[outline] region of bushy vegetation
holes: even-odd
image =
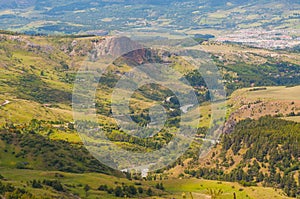
[[[84,147],[78,144],[74,145],[62,140],[52,140],[38,133],[44,130],[40,122],[34,120],[27,126],[24,125],[20,126],[15,126],[12,124],[6,126],[0,130],[0,141],[5,145],[1,145],[1,153],[5,156],[2,158],[11,158],[12,155],[15,160],[15,167],[19,169],[30,169],[53,170],[63,171],[76,173],[91,172],[98,172],[102,173],[113,174],[114,171],[103,165],[93,157],[89,153]],[[9,165],[1,165],[5,167]],[[45,128],[51,131],[51,129]]]
[[[155,191],[149,187],[148,189],[144,190],[144,188],[140,186],[137,187],[133,185],[130,185],[128,186],[124,184],[120,185],[122,186],[116,186],[115,188],[109,187],[106,185],[100,185],[98,189],[98,190],[102,191],[106,191],[107,193],[115,195],[117,197],[139,197],[143,196],[143,197],[147,196],[151,196],[155,195]],[[165,191],[162,183],[159,183],[155,186],[157,190]]]
[[[233,65],[222,66],[220,67],[228,71],[236,73],[237,77],[233,78],[229,74],[223,76],[226,81],[226,86],[228,94],[230,94],[235,90],[239,88],[248,87],[252,85],[259,86],[277,86],[286,85],[284,86],[293,85],[298,85],[300,82],[300,76],[298,75],[300,71],[300,67],[298,65],[285,62],[275,62],[274,60],[258,66],[253,65],[244,63],[237,63]]]
[[[36,101],[43,104],[44,103],[55,103],[59,102],[66,103],[70,103],[71,101],[71,93],[66,91],[61,90],[49,87],[49,85],[44,82],[41,78],[33,74],[29,74],[21,77],[17,86],[18,90],[17,93],[19,98]],[[43,74],[43,71],[41,71],[41,74]]]
[[[277,119],[268,116],[255,120],[247,119],[238,123],[233,133],[224,135],[222,141],[222,151],[220,155],[221,162],[217,164],[217,168],[202,168],[195,170],[186,170],[186,173],[198,177],[215,180],[236,181],[245,186],[256,186],[259,182],[264,186],[269,186],[283,189],[288,196],[295,197],[300,194],[300,188],[299,179],[296,180],[297,172],[299,175],[300,161],[299,163],[300,149],[299,145],[300,141],[300,124],[283,120]],[[225,169],[221,169],[222,165],[225,168],[234,164],[232,158],[226,155],[228,150],[232,150],[235,155],[239,155],[243,158],[234,169],[228,173]],[[245,151],[242,156],[241,149]]]
[[[29,193],[24,189],[17,188],[15,187],[11,184],[5,184],[0,181],[0,197],[3,197],[7,199],[33,199],[37,198],[35,197],[30,193]]]

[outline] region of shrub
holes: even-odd
[[[100,191],[107,191],[108,190],[108,186],[106,185],[100,185],[98,189]]]

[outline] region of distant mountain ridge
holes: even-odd
[[[115,4],[124,4],[129,5],[140,4],[159,5],[163,5],[181,2],[192,2],[194,1],[174,0],[117,0],[113,1],[97,0],[96,1],[92,0],[84,0],[80,1],[76,0],[65,1],[57,0],[49,1],[51,0],[16,0],[12,1],[8,0],[0,0],[0,8],[12,8],[10,9],[19,8],[24,8],[32,6],[36,8],[45,7],[57,7],[66,6],[74,4],[88,6],[88,4],[96,5]],[[195,4],[204,4],[214,6],[222,6],[228,4],[233,4],[237,6],[240,5],[250,4],[269,3],[279,2],[284,3],[300,3],[296,0],[288,0],[283,2],[278,0],[264,0],[260,1],[256,0],[221,0],[217,1],[209,0],[202,0]]]
[[[297,28],[298,15],[300,8],[299,1],[295,0],[282,1],[276,0],[233,0],[229,1],[225,0],[216,1],[210,0],[191,1],[177,0],[116,0],[112,1],[104,0],[84,0],[80,1],[76,0],[65,1],[59,0],[17,0],[13,1],[5,0],[0,0],[0,25],[1,29],[18,31],[31,34],[40,33],[51,34],[58,33],[74,34],[86,32],[93,30],[117,30],[121,31],[136,28],[142,29],[161,28],[174,30],[193,29],[215,29],[220,30],[252,28],[261,27],[261,28],[274,29]]]

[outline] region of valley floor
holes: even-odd
[[[113,194],[109,194],[106,192],[97,190],[100,185],[105,184],[110,187],[114,187],[123,183],[127,185],[136,185],[141,181],[132,181],[122,178],[115,177],[102,174],[93,173],[77,174],[54,171],[22,170],[14,169],[0,168],[1,174],[5,178],[1,181],[4,183],[10,183],[17,187],[24,188],[38,197],[45,196],[53,198],[64,196],[65,198],[89,198],[93,199],[99,198],[103,198],[107,199],[112,198],[118,198]],[[193,198],[206,199],[211,198],[209,190],[216,191],[221,190],[223,193],[216,198],[221,199],[230,199],[234,198],[234,193],[236,194],[236,198],[241,199],[288,199],[281,190],[277,190],[273,188],[267,188],[259,186],[257,187],[243,187],[237,183],[213,181],[200,179],[191,178],[189,179],[171,179],[159,181],[142,181],[140,186],[144,188],[144,189],[151,188],[155,191],[155,185],[162,182],[166,191],[161,193],[157,192],[159,196],[145,196],[142,198],[173,198],[180,199],[184,197],[191,198],[192,193]],[[29,183],[34,180],[44,181],[45,180],[59,180],[68,191],[66,192],[58,192],[49,188],[33,188]],[[87,197],[84,190],[86,183],[92,188],[88,192]]]

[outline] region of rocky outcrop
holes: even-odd
[[[91,55],[92,59],[97,59],[105,57],[110,57],[116,62],[123,62],[129,65],[143,64],[148,63],[155,63],[162,62],[158,52],[154,50],[147,48],[135,41],[134,41],[127,37],[107,37],[102,40],[98,41],[94,41],[94,49]]]
[[[221,132],[225,134],[229,134],[229,133],[233,132],[234,129],[237,123],[236,118],[235,120],[233,116],[231,116],[226,122],[223,127],[222,126]]]
[[[108,37],[103,40],[94,43],[94,46],[96,50],[98,58],[100,56],[111,56],[116,58],[135,50],[144,48],[143,47],[143,46],[131,40],[130,38],[126,37]]]

